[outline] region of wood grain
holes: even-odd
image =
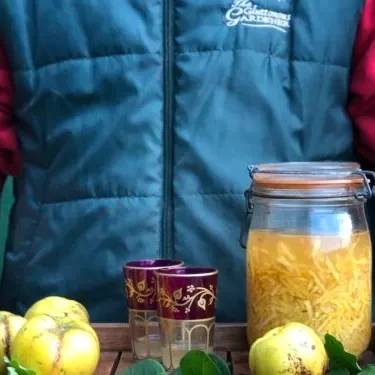
[[[93,327],[96,331],[99,337],[102,351],[118,351],[123,352],[131,351],[131,342],[129,325],[124,323],[94,323]],[[215,328],[215,350],[220,351],[237,351],[246,350],[247,346],[246,335],[246,324],[217,324]]]
[[[236,375],[248,375],[250,374],[248,360],[248,351],[244,352],[231,352],[231,357],[233,370],[233,374]]]
[[[102,351],[114,351],[118,352],[127,351],[131,351],[131,342],[129,324],[113,323],[96,323],[92,324],[92,325],[98,335]]]
[[[133,357],[131,352],[123,352],[120,359],[119,360],[117,365],[115,371],[112,370],[113,374],[116,374],[132,366],[134,362]],[[217,354],[217,355],[222,357],[225,361],[227,358],[227,352],[219,351],[215,353]]]
[[[99,337],[102,351],[131,351],[130,329],[128,324],[122,323],[94,323],[93,327],[96,331]],[[218,323],[215,328],[215,350],[222,351],[236,351],[236,352],[249,350],[246,337],[246,324],[242,323],[237,324],[233,323]],[[373,351],[375,348],[375,325],[373,324],[372,333],[373,331],[372,340],[369,347]]]
[[[99,363],[97,368],[95,372],[95,375],[112,375],[113,368],[115,363],[120,359],[121,353],[117,352],[103,352],[102,350]]]
[[[131,366],[133,362],[131,351],[130,329],[128,324],[118,323],[107,323],[103,324],[92,324],[98,334],[101,345],[101,349],[102,353],[99,365],[95,375],[114,375],[120,371]],[[215,352],[225,359],[230,359],[234,375],[249,375],[248,356],[248,347],[246,337],[246,324],[226,324],[218,323],[215,328]],[[370,350],[362,356],[361,363],[375,363],[375,325],[373,325],[373,338],[370,345]]]
[[[117,367],[113,374],[116,374],[123,370],[128,368],[132,366],[134,362],[133,360],[133,356],[131,352],[123,352],[121,355],[121,357],[116,367]]]

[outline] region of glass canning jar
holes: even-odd
[[[304,323],[314,329],[323,340],[326,333],[333,335],[342,342],[346,350],[358,356],[367,349],[371,337],[372,275],[372,264],[371,241],[364,207],[366,200],[372,197],[373,191],[369,178],[374,179],[374,173],[361,170],[357,163],[310,162],[300,163],[265,164],[249,168],[251,184],[246,193],[246,225],[241,232],[241,245],[247,249],[247,301],[248,341],[250,345],[269,330],[291,321]]]

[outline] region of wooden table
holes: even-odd
[[[95,375],[113,375],[127,367],[131,366],[133,362],[131,351],[130,331],[128,324],[92,324],[98,334],[101,345],[101,357],[99,365]],[[234,375],[249,375],[248,362],[248,347],[246,339],[246,324],[217,324],[215,330],[215,352],[230,363]],[[373,352],[369,350],[363,357],[363,362],[370,363],[375,363],[375,356]],[[370,348],[375,348],[375,327],[373,324],[373,340],[370,345]]]

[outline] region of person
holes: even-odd
[[[121,322],[127,320],[122,267],[127,261],[145,258],[181,258],[186,264],[218,267],[219,273],[218,321],[245,321],[245,254],[238,241],[244,210],[244,193],[249,183],[247,165],[267,162],[364,160],[374,165],[375,31],[375,0],[341,1],[287,0],[210,0],[200,1],[106,0],[105,5],[97,0],[36,2],[27,0],[5,0],[0,3],[0,38],[10,73],[2,66],[0,79],[1,171],[16,178],[0,295],[0,309],[22,314],[36,300],[48,295],[59,295],[78,300],[85,304],[94,322]],[[11,83],[14,87],[14,100],[12,104]]]

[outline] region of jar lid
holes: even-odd
[[[362,171],[358,163],[344,162],[287,162],[285,163],[261,164],[257,166],[250,166],[249,169],[251,181],[251,195],[262,196],[269,196],[283,198],[324,198],[347,197],[354,196],[360,199],[370,199],[374,194],[373,188],[370,185],[370,178],[375,181],[375,173],[370,171]]]
[[[358,173],[360,170],[360,165],[356,163],[324,162],[290,162],[286,163],[261,164],[253,168],[252,172],[253,184],[264,188],[309,190],[333,187],[341,188],[346,187],[362,187],[365,183],[363,175]]]

